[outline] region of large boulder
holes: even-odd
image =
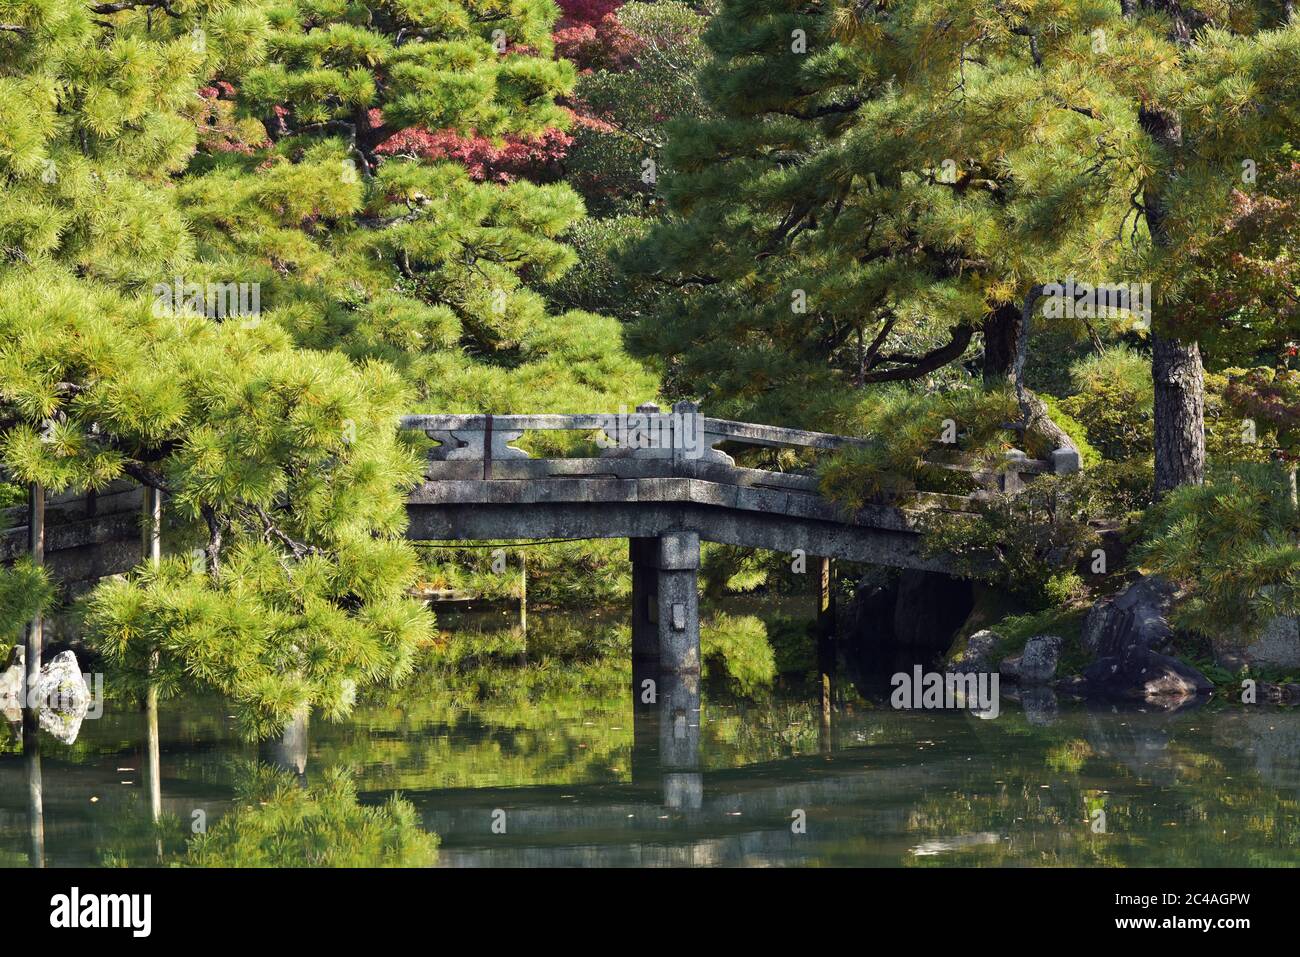
[[[57,655],[42,667],[35,691],[40,710],[39,715],[39,726],[66,745],[74,742],[91,703],[91,692],[85,681],[75,656],[70,650]]]
[[[998,668],[1002,676],[1023,686],[1045,685],[1053,679],[1059,661],[1062,639],[1055,636],[1036,636],[1028,640],[1021,655],[1003,660]]]
[[[967,638],[963,650],[948,663],[946,670],[951,673],[963,674],[970,673],[990,673],[994,670],[993,655],[1002,637],[990,630],[985,629],[976,632]]]
[[[1196,669],[1173,658],[1134,646],[1127,654],[1103,656],[1083,671],[1086,693],[1090,697],[1128,699],[1159,703],[1164,701],[1184,699],[1210,693],[1214,685]]]
[[[1089,654],[1098,657],[1121,656],[1133,648],[1154,651],[1161,651],[1174,636],[1168,620],[1176,590],[1173,585],[1161,576],[1145,576],[1136,580],[1120,592],[1097,601],[1086,616],[1080,642]]]
[[[1238,672],[1252,666],[1268,666],[1291,672],[1300,666],[1300,618],[1278,616],[1271,619],[1255,633],[1244,635],[1240,633],[1220,637],[1216,644],[1216,656],[1219,664],[1231,671]]]

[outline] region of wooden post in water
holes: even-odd
[[[26,667],[23,707],[24,728],[33,740],[39,723],[39,704],[35,699],[35,689],[41,673],[43,646],[43,618],[39,610],[30,623],[27,631],[25,651]],[[33,564],[39,568],[45,565],[45,511],[46,499],[44,487],[39,483],[33,483],[29,486],[28,529],[28,553]]]
[[[819,560],[819,572],[816,582],[816,623],[817,661],[820,680],[823,730],[829,732],[832,706],[833,678],[835,663],[834,635],[835,631],[835,611],[833,590],[832,559],[822,556]]]
[[[527,574],[526,551],[521,551],[521,588],[519,606],[519,625],[525,636],[525,650],[526,648],[527,618]]]
[[[147,742],[147,765],[151,819],[156,826],[161,819],[161,809],[160,743],[158,721],[158,687],[151,679],[147,686],[145,703]],[[162,518],[162,491],[146,486],[144,490],[145,529],[144,534],[144,547],[146,559],[156,570],[161,562]],[[150,660],[150,673],[158,666],[158,655],[155,651]],[[157,853],[161,856],[162,846],[160,836],[157,842]]]
[[[519,625],[523,645],[520,657],[520,664],[526,664],[528,644],[527,639],[527,578],[526,549],[520,549],[521,571],[521,583],[519,601]]]

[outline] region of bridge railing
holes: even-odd
[[[723,483],[816,493],[820,479],[808,471],[779,471],[744,467],[718,446],[830,451],[871,445],[871,439],[704,417],[694,403],[678,402],[669,413],[650,403],[633,411],[608,414],[404,415],[401,428],[420,431],[439,443],[430,453],[425,475],[432,481],[561,479],[566,478],[696,478]],[[937,450],[927,461],[939,468],[969,473],[977,486],[998,492],[1016,492],[1034,475],[1078,471],[1078,452],[1060,449],[1051,460],[1033,459],[1014,449],[1008,452],[1006,461],[995,466],[949,451]],[[515,444],[529,431],[559,431],[585,433],[598,448],[598,455],[582,457],[534,457]],[[966,496],[934,496],[952,500],[947,507],[960,507]]]

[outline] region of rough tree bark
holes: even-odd
[[[1050,449],[1070,451],[1078,454],[1079,450],[1069,435],[1054,422],[1044,401],[1025,385],[1024,374],[1033,315],[1044,292],[1044,285],[1040,284],[1029,288],[1022,306],[1010,306],[1004,317],[1014,328],[1007,340],[1012,351],[1009,377],[1014,387],[1022,416],[1022,424],[1027,435],[1038,435],[1045,439]],[[986,359],[985,380],[989,382],[989,370]]]
[[[1204,418],[1204,375],[1197,342],[1183,342],[1152,333],[1152,375],[1154,388],[1155,494],[1158,498],[1179,485],[1201,483],[1204,477],[1205,461]]]
[[[1019,343],[1025,326],[1020,306],[1012,301],[1000,306],[985,316],[982,328],[984,345],[983,378],[986,385],[993,386],[1013,379],[1016,360],[1019,350]]]

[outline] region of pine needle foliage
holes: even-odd
[[[406,594],[419,576],[419,558],[405,542],[404,492],[419,478],[419,455],[396,429],[398,415],[414,411],[592,411],[653,397],[655,380],[625,353],[616,320],[582,311],[551,315],[530,284],[555,281],[575,260],[559,236],[584,213],[581,200],[563,185],[475,183],[458,164],[379,152],[382,142],[406,128],[453,129],[492,137],[534,134],[567,122],[556,98],[573,88],[573,67],[550,57],[555,6],[545,0],[435,4],[206,0],[163,5],[147,0],[93,13],[81,2],[12,0],[0,13],[0,258],[0,465],[16,483],[40,482],[51,491],[96,489],[127,477],[165,492],[168,560],[99,586],[86,605],[90,636],[129,690],[152,684],[167,696],[197,687],[226,695],[250,738],[272,734],[306,707],[341,716],[368,684],[400,681],[410,670],[414,647],[432,634],[433,616]],[[246,283],[260,291],[260,309],[250,317],[214,313],[210,293],[160,308],[159,290],[172,285]],[[5,586],[41,594],[21,570],[6,574]]]
[[[942,466],[955,452],[970,463],[987,463],[991,470],[998,469],[1013,445],[1014,435],[1005,427],[1018,416],[1014,395],[1007,389],[965,389],[926,394],[896,387],[874,391],[870,399],[862,401],[853,432],[870,440],[868,446],[836,452],[820,469],[822,493],[854,510],[876,500],[907,501],[918,491],[967,493],[969,481]],[[1041,447],[1031,447],[1030,454],[1041,452]],[[955,441],[946,443],[947,435]]]
[[[54,590],[44,569],[38,568],[23,558],[12,567],[0,568],[0,639],[10,646],[22,633],[24,626],[38,613],[47,608],[53,602]]]
[[[1176,613],[1178,625],[1215,638],[1227,635],[1247,635],[1275,615],[1300,615],[1300,513],[1288,495],[1282,473],[1274,464],[1240,465],[1213,475],[1204,486],[1180,488],[1159,504],[1148,517],[1144,540],[1136,556],[1145,568],[1165,575],[1188,590]]]

